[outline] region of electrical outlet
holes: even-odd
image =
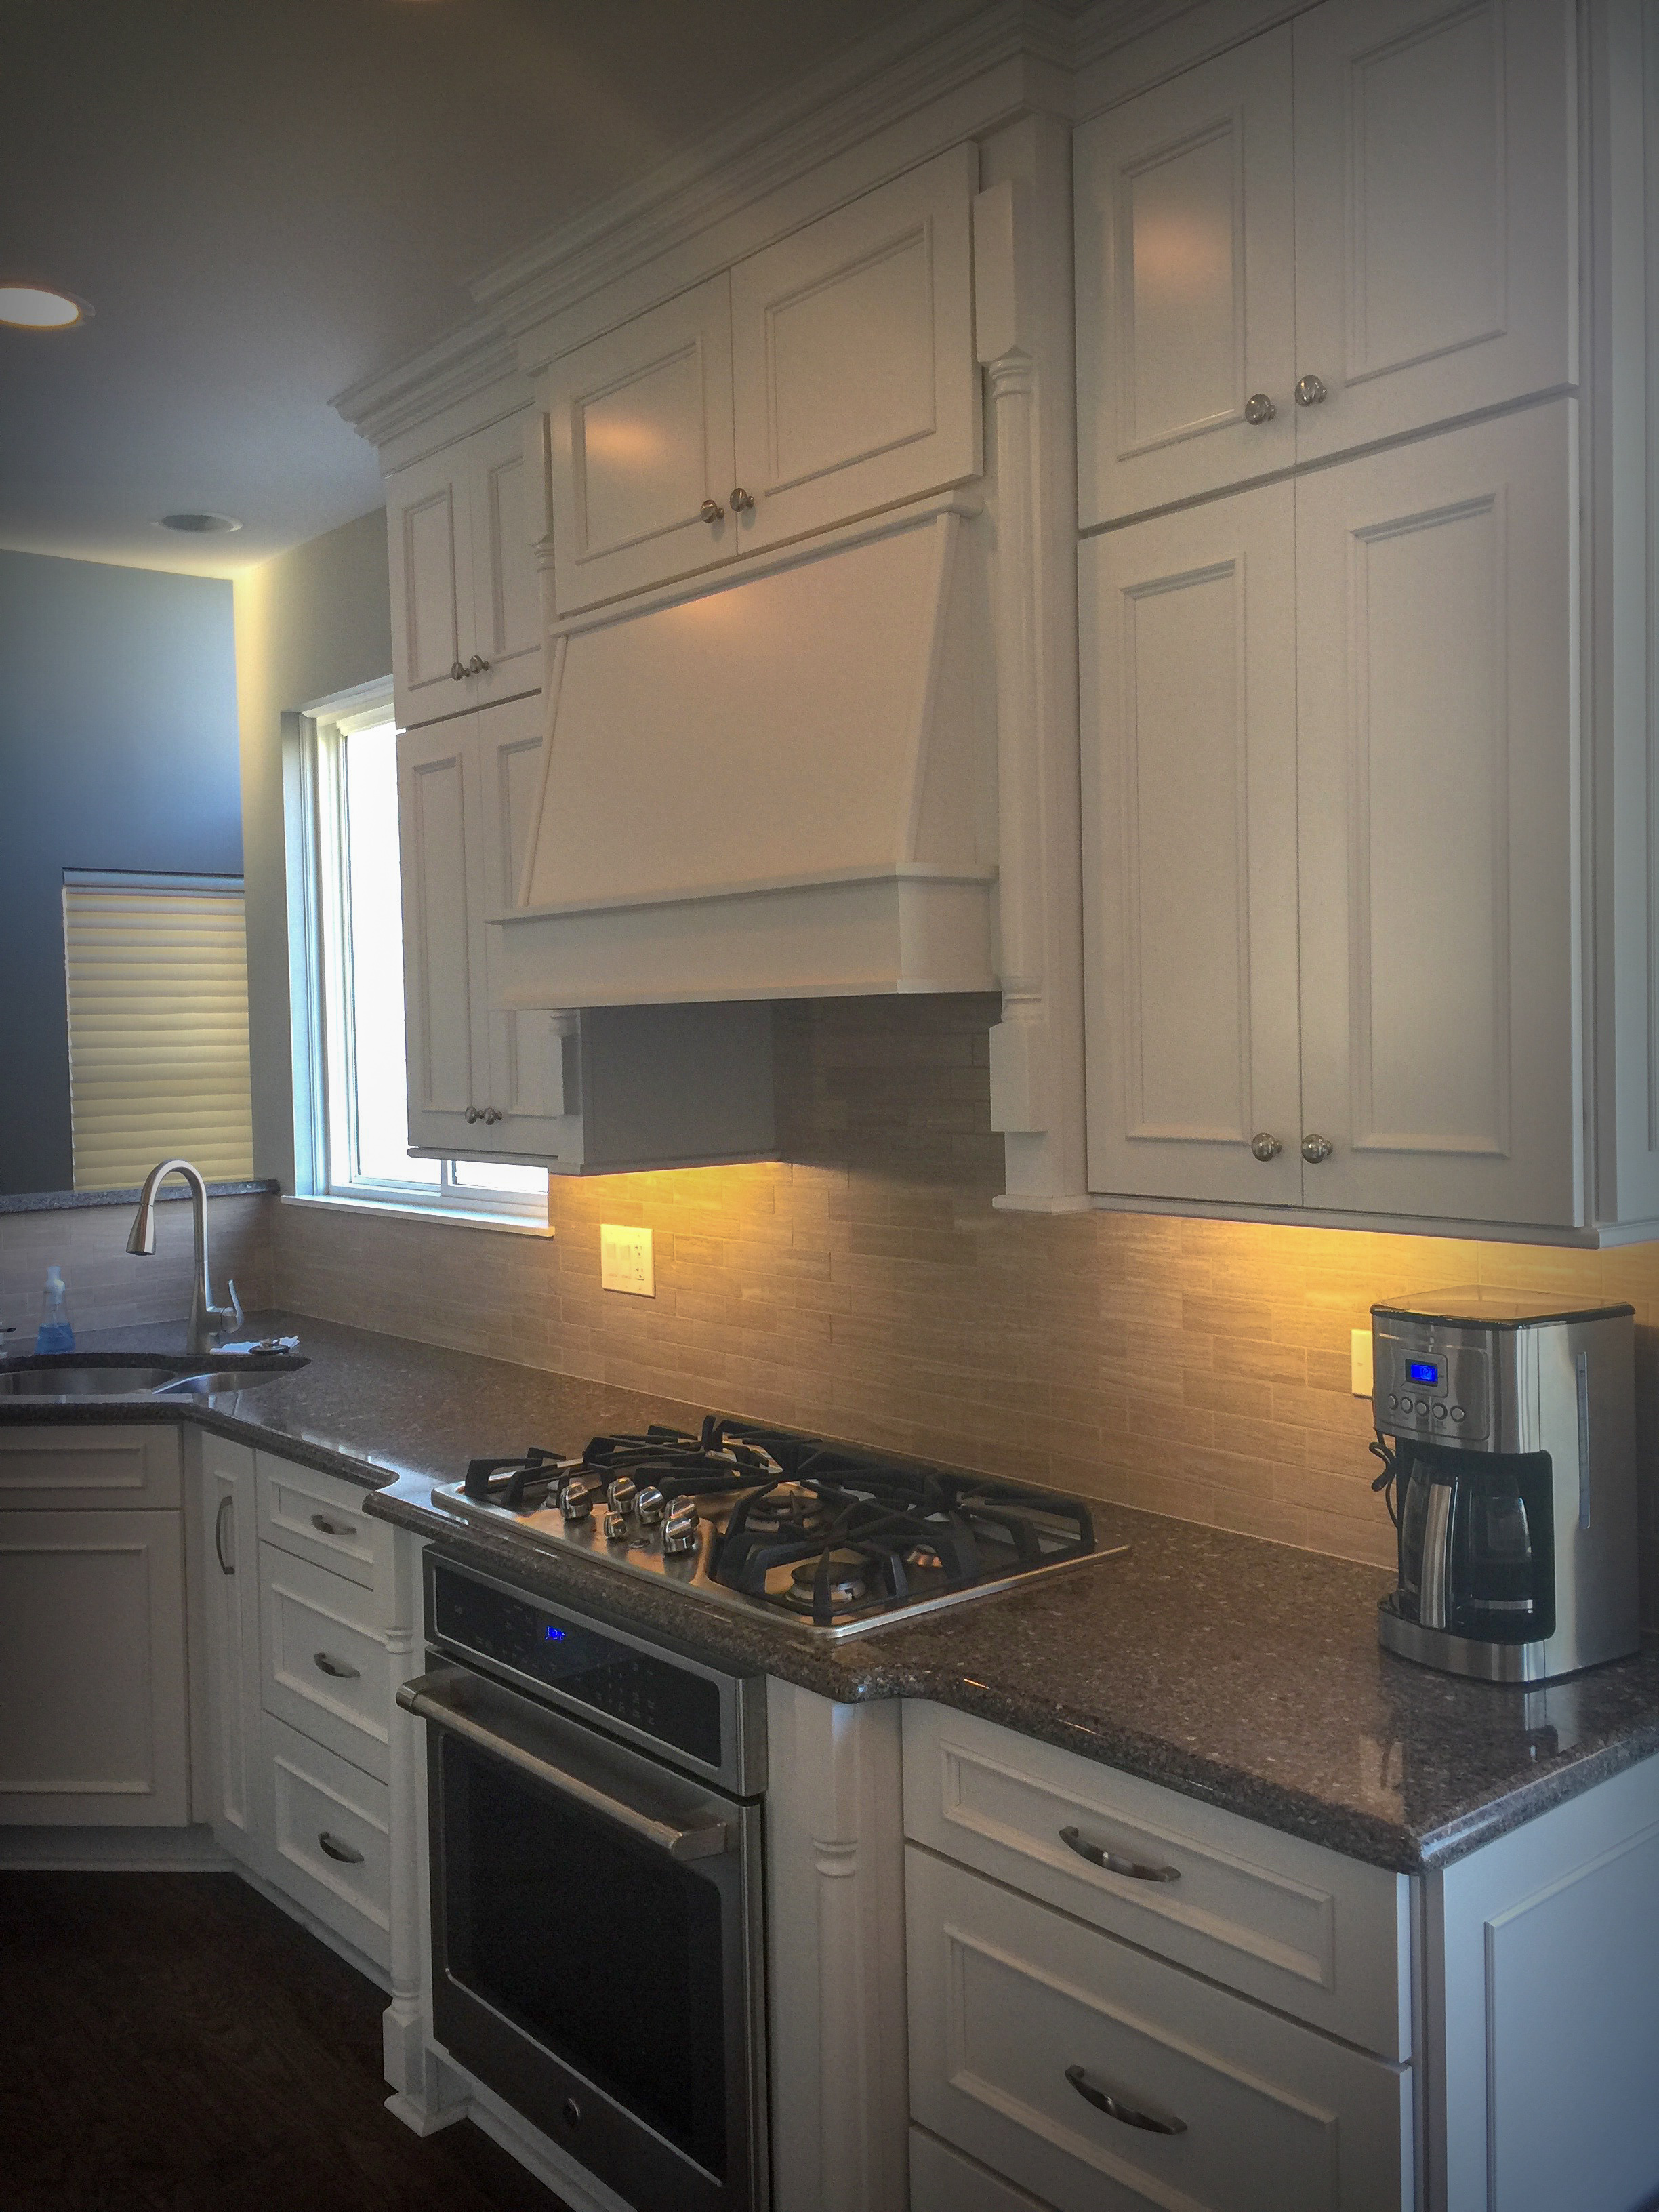
[[[1354,1395],[1367,1398],[1373,1396],[1373,1339],[1370,1328],[1353,1328],[1351,1333],[1351,1389]]]
[[[646,1297],[655,1297],[652,1232],[649,1228],[602,1224],[600,1229],[601,1248],[601,1286],[605,1290]]]

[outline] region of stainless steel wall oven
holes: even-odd
[[[763,1679],[741,1676],[428,1551],[424,1588],[428,1671],[398,1691],[399,1704],[427,1722],[433,2003],[435,2035],[459,2063],[630,2203],[654,2212],[764,2212],[768,2204],[763,1897]]]

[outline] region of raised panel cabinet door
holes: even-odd
[[[977,148],[963,143],[740,262],[731,271],[737,484],[755,503],[739,516],[738,548],[779,542],[977,477],[981,471],[981,399],[973,324],[970,204],[978,182]]]
[[[469,687],[473,701],[480,706],[534,690],[542,684],[543,606],[537,546],[547,532],[544,448],[539,416],[520,413],[485,428],[465,441],[465,460],[470,507],[473,652],[483,665]]]
[[[471,703],[472,680],[464,672],[474,649],[471,491],[459,449],[453,447],[386,477],[387,519],[391,590],[394,702],[398,724],[407,727],[455,714]]]
[[[557,613],[562,615],[729,559],[738,536],[729,504],[733,482],[730,289],[724,272],[553,362],[539,390],[547,420]]]
[[[479,819],[475,715],[399,733],[398,759],[410,1141],[447,1152],[467,1150],[489,1100],[488,1041],[483,1024],[483,946],[477,884],[483,841]]]
[[[1296,437],[1291,28],[1285,25],[1092,119],[1076,133],[1074,172],[1080,521],[1087,526],[1281,470],[1294,459]]]
[[[487,1006],[490,1103],[501,1118],[490,1132],[496,1150],[548,1158],[580,1152],[580,1036],[574,1016],[548,1012],[492,1012]],[[543,702],[539,696],[495,708],[480,716],[478,738],[483,849],[481,889],[484,915],[498,914],[518,903],[527,842],[539,796],[544,732]],[[485,970],[490,975],[497,953],[497,933],[486,927]]]
[[[210,1433],[202,1437],[201,1524],[198,1550],[204,1574],[207,1638],[207,1695],[211,1773],[208,1795],[209,1819],[221,1844],[244,1857],[256,1855],[263,1824],[258,1811],[259,1645],[254,1457],[250,1449]]]
[[[1320,1208],[1570,1226],[1582,1218],[1577,843],[1578,737],[1576,403],[1566,399],[1309,475],[1297,485],[1304,1132],[1333,1148],[1305,1171],[1304,1203]]]
[[[1085,1033],[1090,1188],[1101,1193],[1294,1205],[1301,1199],[1297,1027],[1294,488],[1281,483],[1085,539],[1079,550],[1085,915]]]
[[[0,1518],[0,1825],[172,1826],[190,1820],[182,1516],[177,1510],[8,1512]]]
[[[1296,409],[1297,459],[1318,458],[1572,383],[1577,378],[1577,82],[1574,9],[1555,0],[1326,0],[1294,21],[1296,107],[1297,379],[1316,378],[1325,395]]]

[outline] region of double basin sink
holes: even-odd
[[[309,1364],[304,1356],[285,1352],[238,1354],[210,1352],[195,1356],[97,1354],[78,1353],[21,1355],[0,1362],[0,1398],[68,1399],[106,1398],[161,1399],[207,1396],[243,1390],[293,1374]]]

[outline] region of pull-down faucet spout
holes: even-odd
[[[157,1188],[167,1176],[177,1173],[190,1190],[194,1235],[192,1295],[185,1352],[192,1357],[210,1351],[215,1323],[240,1328],[244,1318],[233,1279],[228,1285],[230,1305],[222,1309],[213,1305],[208,1255],[205,1182],[198,1169],[183,1158],[171,1158],[156,1164],[144,1180],[126,1249],[137,1256],[154,1255],[156,1247],[155,1210]]]

